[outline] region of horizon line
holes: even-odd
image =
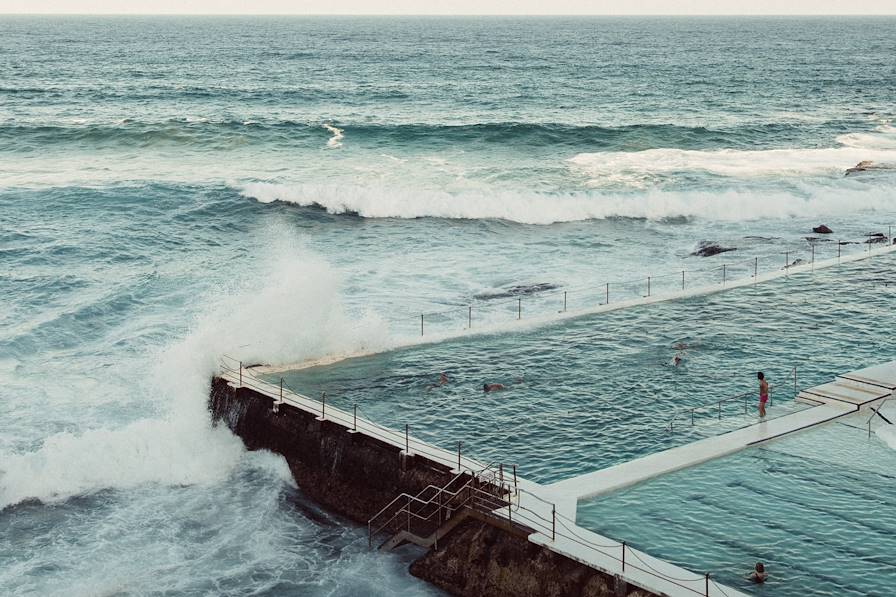
[[[194,13],[182,12],[159,12],[155,13],[143,12],[40,12],[28,13],[0,11],[0,16],[50,17],[55,16],[118,16],[122,17],[141,16],[157,16],[161,17],[178,16],[197,16],[220,17],[245,16],[304,17],[456,17],[460,18],[527,17],[618,17],[622,18],[633,17],[728,17],[733,18],[756,17],[896,17],[896,13],[712,13],[466,13],[462,14],[446,13],[335,13],[231,12],[200,12]]]

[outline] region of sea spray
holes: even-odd
[[[270,254],[279,255],[242,284],[234,294],[209,298],[207,311],[197,319],[193,332],[156,354],[147,355],[147,379],[135,380],[135,391],[162,401],[164,410],[157,417],[141,419],[119,428],[57,433],[46,438],[40,448],[32,452],[0,454],[0,509],[30,499],[52,502],[109,488],[127,489],[148,483],[183,485],[216,483],[225,479],[244,456],[241,441],[224,428],[211,426],[207,409],[209,381],[220,355],[227,353],[249,360],[265,358],[285,361],[320,357],[333,352],[368,350],[380,346],[387,338],[386,326],[374,315],[368,314],[355,321],[343,312],[339,298],[339,278],[326,262],[290,240],[283,230],[275,227]]]

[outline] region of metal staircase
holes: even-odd
[[[505,479],[503,464],[488,466],[479,471],[462,470],[443,486],[429,485],[415,495],[403,493],[394,499],[368,521],[368,542],[371,549],[376,536],[385,532],[392,535],[378,547],[382,550],[390,550],[408,542],[426,548],[437,546],[439,540],[472,515],[478,518],[504,510],[511,521],[514,505],[518,506],[519,492],[515,476]]]

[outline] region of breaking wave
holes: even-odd
[[[377,348],[386,337],[385,323],[370,314],[354,320],[344,313],[339,300],[339,279],[326,262],[287,242],[278,240],[269,252],[277,257],[243,290],[211,299],[191,334],[154,354],[146,355],[146,363],[150,363],[148,379],[134,381],[134,396],[121,396],[121,401],[162,401],[160,416],[140,419],[120,427],[58,433],[47,437],[36,451],[20,453],[0,453],[0,510],[28,499],[53,502],[106,489],[126,489],[150,483],[173,485],[209,484],[224,480],[245,457],[242,442],[223,427],[212,427],[207,408],[209,381],[223,352],[244,359],[308,359],[336,352],[361,352]],[[271,237],[289,237],[285,231],[276,230]]]
[[[311,184],[280,184],[257,182],[243,185],[240,190],[241,195],[265,203],[279,201],[305,206],[317,206],[333,214],[353,214],[367,218],[398,218],[497,219],[526,224],[546,225],[555,223],[614,218],[634,218],[656,220],[675,218],[699,218],[722,221],[746,221],[759,219],[841,215],[858,211],[896,210],[896,197],[891,186],[876,185],[873,189],[857,183],[846,182],[843,186],[811,188],[805,195],[784,191],[729,190],[724,192],[700,191],[652,191],[636,194],[609,194],[596,192],[569,194],[547,194],[492,191],[460,193],[366,186]]]

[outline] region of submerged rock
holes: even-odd
[[[856,166],[846,169],[845,176],[848,176],[869,171],[886,170],[892,170],[896,169],[896,164],[892,163],[879,164],[869,160],[865,160],[859,162]]]
[[[815,227],[812,229],[813,233],[820,234],[830,234],[833,232],[828,226],[824,225],[820,225],[820,226]]]
[[[514,286],[502,291],[481,293],[473,296],[480,300],[488,300],[504,298],[510,298],[529,295],[556,289],[560,287],[551,283],[538,283],[529,285],[520,285]]]
[[[869,160],[865,160],[859,162],[856,166],[846,169],[845,175],[847,176],[861,172],[866,171],[872,167],[873,162]]]
[[[733,247],[724,247],[715,242],[709,241],[700,241],[695,251],[691,253],[692,256],[707,257],[713,256],[725,252],[736,251],[737,249]]]
[[[870,233],[866,235],[868,237],[864,243],[870,244],[887,243],[887,237],[882,233],[877,232],[875,233]]]

